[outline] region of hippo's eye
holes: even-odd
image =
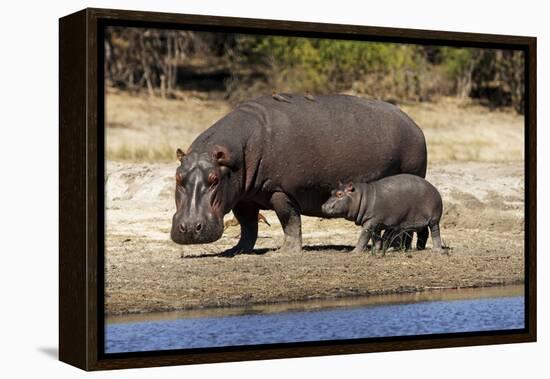
[[[336,197],[339,198],[343,197],[344,193],[341,191],[337,191],[336,193]]]
[[[218,176],[213,172],[211,172],[208,177],[208,182],[212,185],[216,185],[218,182]]]

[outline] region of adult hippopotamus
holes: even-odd
[[[284,232],[284,241],[281,250],[301,251],[301,215],[324,217],[321,207],[340,181],[368,182],[396,174],[407,173],[422,177],[426,175],[427,155],[425,139],[422,131],[409,117],[395,106],[388,103],[345,95],[305,96],[297,94],[277,94],[283,101],[272,95],[245,102],[200,134],[185,153],[178,148],[177,155],[181,163],[176,172],[176,210],[172,222],[171,239],[178,244],[210,243],[220,238],[224,229],[223,216],[232,210],[241,226],[240,242],[224,253],[229,255],[253,250],[258,230],[258,213],[260,209],[271,209],[276,212]]]

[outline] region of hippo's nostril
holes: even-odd
[[[202,224],[201,223],[197,223],[196,226],[196,230],[197,232],[201,231],[202,227]]]
[[[179,228],[178,228],[181,233],[185,233],[186,232],[186,228],[184,224],[182,222],[179,226]]]

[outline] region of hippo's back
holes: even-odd
[[[392,173],[409,173],[425,177],[427,156],[424,136],[420,128],[405,114],[392,104],[345,95],[334,95],[316,96],[314,101],[308,100],[304,96],[293,94],[288,96],[290,103],[276,101],[270,97],[263,97],[242,106],[244,110],[253,110],[262,114],[261,120],[265,129],[265,141],[270,144],[274,160],[285,156],[285,161],[300,168],[306,168],[314,177],[325,174],[330,177],[340,174],[348,179],[374,180]],[[362,172],[358,178],[358,170]]]
[[[375,188],[376,195],[374,200],[375,204],[376,213],[385,214],[389,216],[399,215],[401,213],[405,213],[408,218],[418,220],[417,224],[424,226],[428,226],[428,220],[436,220],[438,223],[441,217],[443,208],[442,199],[440,193],[431,183],[424,179],[415,175],[405,174],[401,174],[383,178],[369,185]]]

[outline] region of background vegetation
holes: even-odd
[[[177,97],[179,91],[198,91],[208,97],[228,100],[233,103],[261,94],[270,93],[273,88],[279,91],[299,91],[315,93],[346,92],[395,102],[428,101],[444,96],[454,96],[462,101],[471,99],[490,108],[511,107],[522,114],[524,96],[523,55],[521,51],[430,46],[289,37],[111,27],[106,31],[105,46],[106,51],[105,70],[108,86],[124,90],[139,91],[146,90],[150,96]]]

